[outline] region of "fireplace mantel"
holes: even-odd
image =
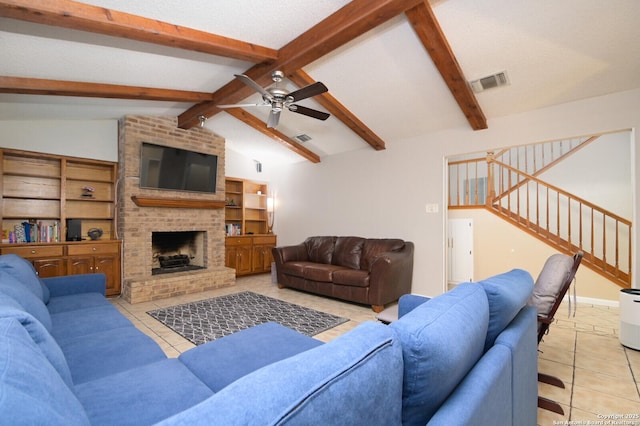
[[[223,208],[225,207],[225,201],[175,198],[145,197],[145,196],[131,196],[131,198],[136,205],[140,207],[159,207],[182,208],[202,209]]]

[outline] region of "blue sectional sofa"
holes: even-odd
[[[466,284],[431,300],[406,295],[400,300],[403,316],[390,326],[368,321],[340,337],[326,344],[274,323],[266,323],[197,347],[176,358],[168,359],[154,341],[141,332],[104,298],[105,278],[100,274],[38,279],[30,263],[14,255],[4,255],[0,257],[0,419],[9,424],[85,425],[89,424],[120,425],[177,425],[320,424],[361,425],[428,424],[535,424],[537,397],[535,311],[524,306],[534,282],[525,271],[513,271],[477,284]]]

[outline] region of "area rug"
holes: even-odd
[[[207,342],[259,324],[272,321],[300,332],[308,336],[312,336],[348,321],[347,319],[248,291],[150,311],[146,313],[198,346]]]

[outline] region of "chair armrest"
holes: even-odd
[[[427,297],[411,294],[406,294],[401,296],[398,303],[398,318],[400,318],[420,305],[431,299]]]
[[[44,278],[40,279],[48,288],[52,297],[56,297],[84,293],[88,293],[92,292],[97,293],[106,294],[106,276],[101,273],[96,273],[92,274],[84,274],[64,276]]]
[[[305,244],[299,244],[297,245],[274,247],[272,250],[273,257],[276,264],[283,264],[290,261],[303,261],[308,259],[306,248]]]

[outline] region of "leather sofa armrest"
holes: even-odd
[[[413,261],[414,247],[413,243],[406,241],[403,250],[395,252],[385,252],[376,257],[370,267],[370,301],[372,305],[383,305],[392,301],[398,300],[402,295],[411,293],[411,287],[413,272]]]
[[[276,265],[285,263],[291,261],[302,261],[307,260],[308,257],[305,244],[298,244],[298,245],[275,247],[272,250],[273,257]]]

